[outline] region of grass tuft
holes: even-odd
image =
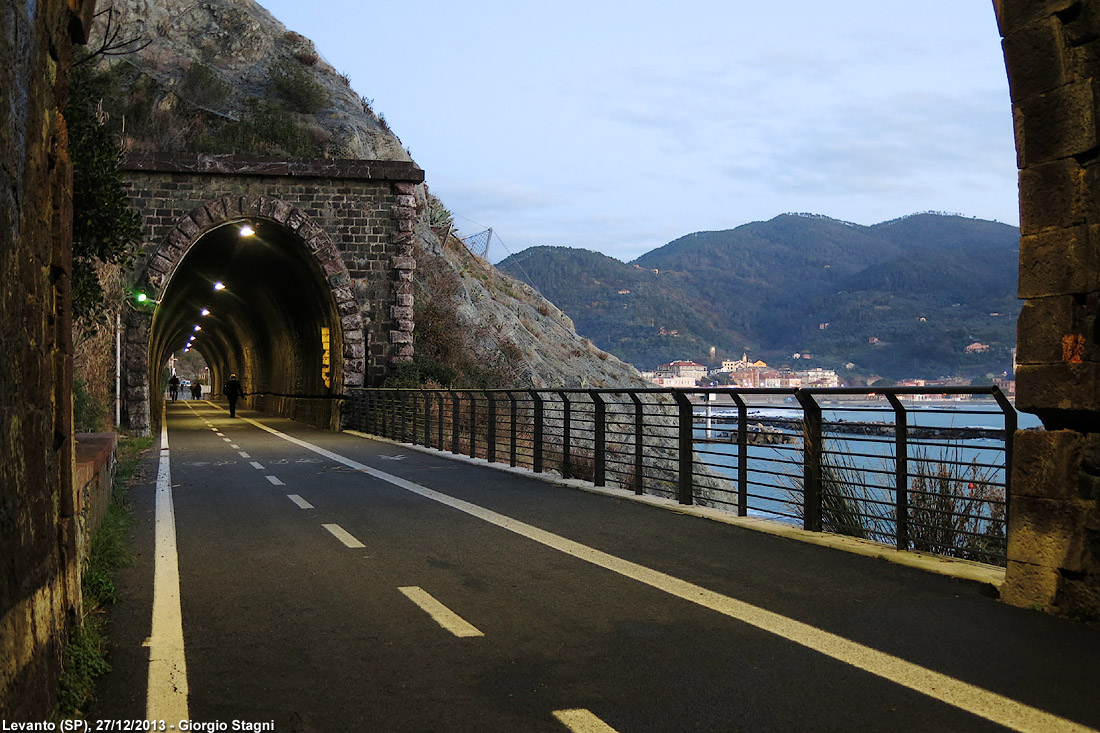
[[[83,717],[94,698],[96,679],[111,670],[106,658],[108,646],[104,613],[106,607],[118,601],[118,594],[114,582],[115,571],[133,561],[127,542],[127,532],[132,521],[129,499],[129,486],[140,462],[141,454],[153,445],[154,437],[121,439],[116,450],[117,463],[110,504],[102,524],[92,537],[90,549],[82,571],[82,584],[84,615],[80,622],[72,628],[67,646],[63,654],[56,718],[66,719]]]

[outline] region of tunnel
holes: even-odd
[[[230,374],[237,374],[247,394],[240,406],[297,419],[325,428],[338,425],[337,397],[342,389],[341,359],[332,357],[342,353],[341,324],[333,294],[321,266],[297,234],[276,220],[253,217],[227,221],[202,234],[180,259],[155,304],[149,335],[148,375],[151,415],[160,415],[162,372],[172,354],[187,348],[197,351],[210,367],[212,395],[217,397]]]

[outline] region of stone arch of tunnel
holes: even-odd
[[[164,272],[146,273],[144,291],[153,307],[128,312],[128,330],[147,344],[147,349],[131,351],[127,367],[129,375],[144,375],[149,400],[130,406],[140,412],[147,408],[154,419],[160,412],[162,371],[171,355],[190,344],[209,364],[213,392],[233,373],[238,374],[250,395],[244,402],[264,411],[331,428],[339,424],[338,398],[346,386],[361,386],[366,336],[359,307],[347,285],[349,274],[331,238],[306,215],[278,199],[265,200],[243,200],[240,213],[208,203],[190,212],[180,222],[205,221],[204,227],[186,227],[192,234],[157,249]],[[261,214],[266,209],[287,211],[284,218]],[[252,235],[241,235],[243,226],[251,227]],[[311,232],[308,244],[298,232]]]
[[[153,307],[127,309],[122,398],[128,428],[141,432],[160,421],[161,371],[167,357],[196,335],[195,348],[211,366],[216,393],[230,372],[238,372],[257,410],[339,428],[342,399],[348,389],[381,382],[392,366],[411,359],[413,345],[412,242],[416,208],[416,185],[423,181],[423,171],[413,164],[397,162],[266,158],[162,153],[127,157],[125,165],[129,195],[142,217],[148,245],[133,279],[157,304]],[[246,222],[256,229],[254,236],[240,237],[239,227]],[[227,288],[214,293],[212,283],[221,280]],[[326,338],[329,374],[323,375]]]
[[[244,402],[265,412],[287,416],[322,426],[339,424],[334,398],[342,394],[346,375],[355,376],[351,381],[361,385],[364,330],[359,308],[348,288],[332,285],[347,282],[349,275],[332,241],[322,229],[307,245],[296,231],[311,224],[307,215],[292,211],[295,230],[274,218],[257,214],[211,218],[209,225],[172,253],[168,276],[150,278],[150,294],[156,302],[149,325],[148,384],[160,385],[161,371],[171,355],[188,345],[202,355],[210,368],[213,391],[235,372],[249,394]],[[151,390],[152,414],[159,413],[160,388]],[[247,225],[252,234],[242,236],[241,229]]]

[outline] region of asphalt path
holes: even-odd
[[[389,443],[319,430],[246,410],[234,419],[216,402],[186,401],[166,406],[190,721],[271,723],[276,731],[845,731],[858,730],[941,731],[1100,729],[1100,629],[1004,605],[984,586],[452,460]],[[119,580],[124,599],[111,614],[112,664],[90,717],[103,720],[145,719],[153,580],[154,485],[134,488],[136,562]]]

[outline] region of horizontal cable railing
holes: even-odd
[[[839,533],[906,548],[1004,566],[1012,442],[1017,426],[1017,412],[997,387],[933,388],[748,389],[586,389],[476,390],[352,389],[344,413],[345,427],[395,440],[617,488],[801,525],[807,530]]]

